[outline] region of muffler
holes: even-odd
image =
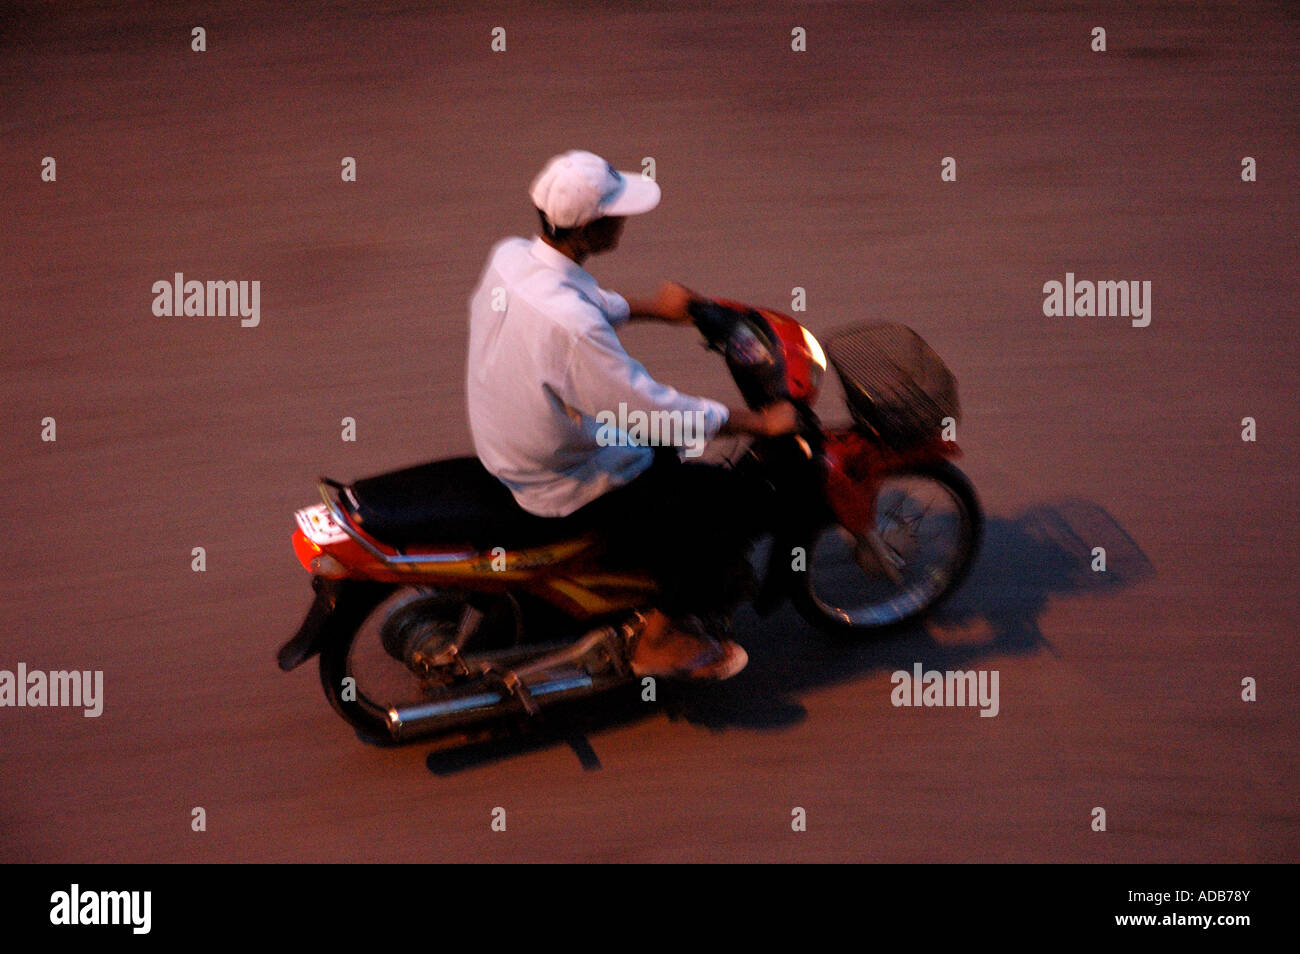
[[[517,714],[538,715],[541,706],[606,691],[629,681],[631,675],[623,648],[626,633],[613,627],[601,627],[572,644],[509,669],[498,669],[486,663],[473,684],[438,699],[390,707],[386,715],[388,731],[395,741],[404,741]]]

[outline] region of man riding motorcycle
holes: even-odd
[[[665,281],[654,299],[630,300],[602,288],[581,265],[588,256],[616,249],[627,216],[655,209],[661,196],[657,183],[636,173],[621,173],[590,151],[570,151],[552,158],[531,185],[530,196],[539,213],[542,233],[533,239],[509,238],[495,244],[471,301],[467,386],[470,427],[477,456],[528,512],[579,528],[600,528],[611,540],[611,560],[634,553],[661,584],[657,608],[643,614],[631,661],[635,674],[694,679],[728,679],[747,663],[746,651],[725,636],[740,562],[754,530],[751,524],[762,489],[750,485],[728,468],[681,460],[677,449],[631,443],[624,432],[611,442],[596,418],[620,411],[689,415],[701,423],[704,441],[724,432],[774,437],[797,429],[796,411],[786,400],[757,412],[683,394],[654,380],[622,347],[614,328],[631,319],[653,319],[690,327],[689,303],[697,296],[681,285]]]

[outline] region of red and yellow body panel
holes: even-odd
[[[412,548],[400,554],[393,547],[367,535],[353,524],[352,529],[385,554],[412,562],[383,563],[348,535],[322,543],[312,539],[300,528],[293,533],[292,544],[300,563],[311,572],[330,577],[464,589],[483,592],[528,591],[576,617],[585,618],[646,605],[658,588],[649,574],[637,571],[612,571],[600,563],[600,541],[593,534],[522,549],[482,551],[466,546]],[[417,558],[428,555],[428,563]]]

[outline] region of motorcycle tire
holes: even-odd
[[[846,548],[846,538],[858,539],[837,524],[827,523],[811,536],[805,547],[807,565],[804,572],[798,573],[791,594],[792,602],[803,618],[822,631],[837,636],[875,636],[890,633],[932,610],[951,594],[969,573],[982,537],[984,518],[982,508],[967,476],[946,460],[933,464],[889,474],[882,481],[875,508],[878,531],[882,520],[896,516],[882,512],[892,486],[909,481],[941,490],[950,503],[956,524],[953,543],[944,566],[930,572],[929,577],[884,601],[869,602],[864,606],[849,609],[826,592],[828,579],[837,574],[848,578],[846,588],[854,589],[853,575],[864,583],[889,588],[881,579],[871,579],[855,560],[834,560],[834,550]]]

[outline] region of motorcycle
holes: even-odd
[[[279,668],[289,672],[318,654],[321,684],[332,707],[366,740],[383,743],[436,738],[452,746],[536,725],[544,709],[639,684],[628,661],[642,610],[654,605],[656,583],[645,570],[602,562],[606,539],[598,529],[576,534],[525,511],[474,456],[435,461],[345,484],[322,476],[318,484],[322,503],[297,511],[293,552],[312,576],[315,598],[298,632],[278,651]],[[719,299],[692,302],[691,315],[708,348],[722,355],[748,407],[758,409],[783,399],[793,402],[800,422],[796,434],[752,439],[732,465],[771,489],[768,560],[750,602],[767,616],[789,599],[806,621],[832,634],[862,636],[891,631],[933,608],[962,582],[977,552],[984,519],[975,491],[953,461],[961,454],[952,436],[959,414],[955,378],[918,334],[899,324],[871,324],[845,329],[829,337],[825,351],[812,333],[789,315]],[[827,428],[812,410],[830,364],[841,381],[850,422]]]

